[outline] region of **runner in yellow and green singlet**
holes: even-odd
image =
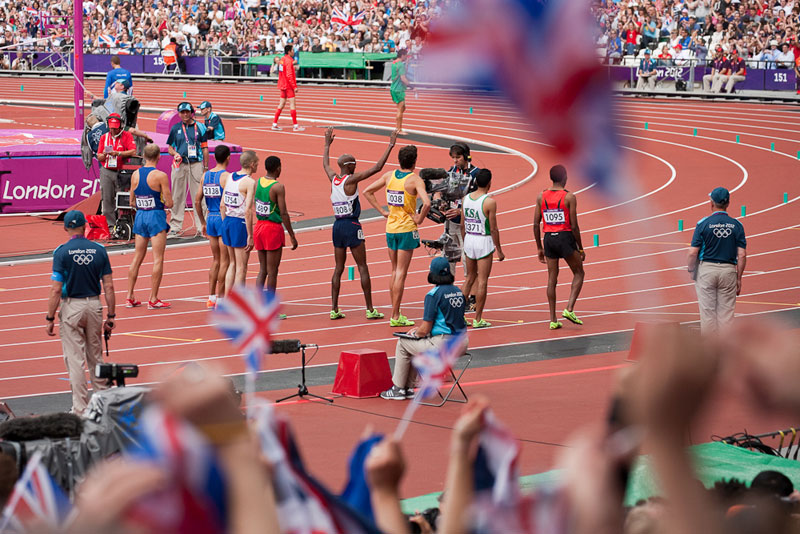
[[[392,304],[392,315],[389,324],[394,327],[410,326],[415,324],[400,313],[400,306],[406,277],[414,249],[418,248],[420,243],[417,228],[424,220],[430,208],[430,201],[426,192],[424,182],[413,172],[416,166],[417,154],[417,146],[409,145],[401,149],[398,154],[400,170],[387,172],[364,191],[364,196],[387,220],[386,230],[387,242],[392,269],[390,288]],[[386,188],[388,209],[379,204],[374,193],[382,188]],[[423,202],[420,211],[416,213],[417,196]]]

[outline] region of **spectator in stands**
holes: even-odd
[[[30,61],[21,51],[17,51],[15,59],[11,62],[11,69],[14,70],[26,71],[31,69]]]
[[[781,46],[781,51],[774,54],[776,66],[779,69],[792,69],[795,64],[795,56],[792,50],[791,51],[788,42],[784,42]]]
[[[732,93],[736,83],[740,83],[746,79],[746,66],[744,60],[739,57],[738,50],[734,47],[731,52],[731,56],[729,61],[730,73],[727,78],[726,88],[726,92],[730,94]]]
[[[650,44],[656,42],[658,38],[658,29],[656,20],[652,17],[648,16],[647,20],[643,26],[642,32],[642,36],[640,44],[642,48],[650,48]]]
[[[725,60],[722,48],[718,47],[716,51],[714,59],[711,66],[712,68],[710,73],[704,75],[702,81],[703,85],[703,89],[705,92],[709,92],[718,85],[718,78],[725,66]]]
[[[629,22],[626,26],[623,32],[625,39],[625,50],[627,55],[634,55],[636,51],[637,44],[638,38],[638,33],[635,28],[633,23]]]
[[[670,49],[668,43],[663,43],[660,49],[660,52],[658,56],[658,65],[663,66],[672,66],[674,62],[672,54],[670,53]]]
[[[778,50],[778,41],[774,39],[769,42],[768,47],[763,48],[760,53],[752,57],[757,62],[754,68],[771,69],[776,69],[776,55],[780,53]]]
[[[637,73],[637,89],[642,90],[646,89],[652,91],[654,90],[657,77],[657,72],[655,63],[651,57],[651,53],[649,49],[645,49],[645,55],[643,59],[641,59]]]
[[[622,45],[622,41],[616,30],[611,30],[607,46],[607,56],[610,64],[615,64],[620,62],[623,52]]]

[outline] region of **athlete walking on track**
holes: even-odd
[[[160,156],[160,147],[155,144],[148,144],[144,150],[145,165],[133,173],[131,180],[130,203],[137,208],[133,229],[135,236],[135,252],[128,274],[128,293],[126,301],[126,308],[138,307],[142,304],[134,298],[134,290],[140,267],[146,254],[148,243],[151,243],[153,254],[153,266],[151,278],[151,290],[148,305],[149,310],[170,308],[170,304],[159,299],[158,294],[163,274],[163,263],[168,227],[165,208],[172,209],[173,201],[166,173],[156,169]]]
[[[207,302],[207,307],[211,308],[215,307],[217,300],[225,295],[225,278],[230,261],[227,252],[227,248],[221,243],[222,227],[222,220],[220,206],[222,198],[222,191],[220,180],[223,174],[227,174],[227,169],[230,159],[230,148],[226,145],[221,144],[216,146],[214,151],[216,166],[204,174],[203,183],[194,200],[194,206],[202,206],[204,201],[208,212],[206,219],[201,208],[197,210],[201,225],[202,233],[208,238],[212,254],[212,263],[209,273],[209,298]]]
[[[273,120],[272,130],[280,131],[282,128],[278,126],[278,120],[285,105],[288,98],[294,131],[302,131],[305,129],[298,125],[296,111],[296,93],[298,92],[297,85],[294,60],[292,56],[293,52],[293,46],[289,44],[284,47],[285,54],[278,64],[279,73],[278,82],[278,87],[280,91],[280,101]]]
[[[268,156],[265,161],[264,165],[267,175],[259,179],[256,184],[255,195],[255,212],[257,220],[254,230],[255,249],[257,249],[260,269],[256,280],[256,288],[263,289],[265,285],[270,291],[276,291],[278,271],[282,256],[282,250],[285,244],[284,227],[289,234],[293,250],[297,249],[298,243],[294,233],[286,204],[286,191],[284,185],[278,182],[282,170],[281,161],[277,156]],[[287,318],[285,314],[280,314],[281,319]]]
[[[396,58],[392,64],[390,93],[393,101],[396,105],[396,129],[400,135],[405,133],[402,129],[402,125],[405,108],[406,90],[410,83],[406,76],[407,72],[406,55],[406,49],[399,49]]]
[[[417,156],[417,148],[413,145],[402,147],[398,154],[400,169],[386,173],[363,192],[371,205],[387,218],[386,236],[392,271],[390,282],[390,292],[392,304],[392,313],[389,326],[396,327],[411,326],[415,324],[400,313],[400,307],[408,270],[414,251],[420,244],[417,228],[424,220],[430,208],[430,201],[425,189],[424,182],[413,172],[416,166]],[[374,193],[385,186],[388,210],[379,204]],[[419,213],[416,213],[417,197],[421,198],[422,204]]]
[[[334,248],[335,268],[332,278],[332,309],[330,313],[330,320],[345,318],[345,314],[339,311],[338,303],[341,281],[348,247],[359,270],[359,277],[366,304],[366,319],[381,319],[385,315],[377,311],[372,305],[371,282],[366,257],[366,250],[363,232],[359,219],[361,210],[357,184],[382,170],[396,142],[397,131],[392,132],[387,149],[374,166],[362,172],[355,172],[356,160],[351,154],[342,154],[337,161],[339,168],[338,174],[329,166],[329,155],[330,147],[335,137],[332,126],[326,130],[323,157],[323,168],[331,184],[331,201],[335,218],[332,234]]]
[[[583,263],[585,259],[577,218],[577,198],[565,189],[567,178],[566,169],[561,165],[555,165],[550,171],[552,187],[544,191],[538,196],[535,209],[533,230],[537,248],[539,261],[546,264],[548,269],[548,280],[547,293],[550,315],[550,330],[562,328],[562,323],[556,320],[556,288],[559,270],[559,259],[563,257],[573,273],[570,296],[566,308],[562,313],[563,317],[578,325],[584,324],[574,313],[574,307],[582,287],[584,279]],[[544,246],[542,246],[542,228],[544,232]]]

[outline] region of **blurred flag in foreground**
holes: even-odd
[[[17,481],[0,518],[0,533],[22,533],[31,528],[39,530],[44,526],[54,530],[59,530],[64,526],[71,509],[71,505],[63,490],[55,482],[42,462],[42,454],[37,451],[28,461],[22,476]]]
[[[169,532],[177,534],[210,534],[224,532],[227,522],[225,481],[215,451],[205,438],[190,425],[168,414],[155,405],[146,409],[141,418],[137,442],[139,446],[127,452],[137,459],[155,464],[169,474],[170,484],[157,493],[146,497],[132,507],[128,519],[146,529],[145,532]]]
[[[508,429],[494,415],[492,411],[487,411],[478,442],[478,449],[474,463],[474,496],[472,510],[473,534],[565,534],[569,531],[568,526],[565,493],[558,488],[538,488],[531,494],[522,493],[519,486],[518,460],[521,446]]]
[[[342,500],[332,494],[308,473],[305,468],[287,420],[275,412],[272,405],[259,403],[252,413],[264,456],[272,463],[274,489],[281,532],[285,534],[379,534],[377,527],[358,513]]]
[[[412,363],[420,376],[420,386],[415,397],[415,401],[429,397],[435,394],[441,386],[459,357],[464,354],[467,342],[466,332],[450,336],[440,348],[428,350],[419,354],[412,359]]]
[[[523,118],[542,131],[545,141],[577,165],[584,176],[607,190],[611,189],[618,149],[612,118],[611,92],[607,74],[598,61],[595,43],[596,23],[592,17],[589,0],[461,0],[432,25],[417,78],[421,81],[433,81],[487,85],[504,93],[518,108]]]

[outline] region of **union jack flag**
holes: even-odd
[[[252,412],[264,456],[268,459],[272,467],[272,477],[281,533],[287,534],[380,534],[378,528],[358,512],[328,490],[306,471],[299,449],[294,439],[288,420],[275,413],[273,405],[259,401]]]
[[[100,45],[104,45],[110,48],[115,48],[117,45],[117,41],[116,37],[111,35],[106,34],[102,34],[98,37],[98,41]]]
[[[331,22],[338,24],[340,27],[349,26],[355,26],[363,23],[365,15],[364,11],[358,11],[355,15],[351,14],[346,15],[340,10],[336,8],[333,8],[331,18]]]
[[[172,482],[157,493],[149,495],[134,504],[128,512],[127,519],[154,532],[174,532],[178,534],[212,534],[224,531],[227,518],[226,489],[223,473],[213,448],[202,435],[190,425],[168,414],[155,405],[143,411],[135,445],[125,452],[134,459],[155,464],[169,474]]]
[[[240,285],[232,288],[228,296],[219,303],[211,316],[216,326],[225,336],[230,337],[237,349],[245,354],[245,362],[249,373],[254,373],[260,371],[261,356],[271,352],[271,341],[272,335],[277,329],[279,318],[280,302],[276,294],[270,291],[260,291]]]
[[[71,505],[63,490],[57,485],[42,462],[42,453],[37,451],[29,460],[22,475],[16,483],[0,520],[0,532],[25,532],[26,526],[35,523],[40,527],[46,526],[56,530],[64,526],[71,509]]]
[[[464,352],[467,342],[466,332],[450,336],[440,348],[426,351],[419,354],[412,359],[412,363],[420,376],[420,386],[415,399],[423,399],[434,395],[439,389],[455,363]]]
[[[247,9],[244,0],[239,0],[234,3],[234,5],[235,11],[237,16],[242,16],[246,13]]]
[[[597,58],[593,37],[597,33],[588,2],[580,0],[463,0],[432,26],[422,64],[417,72],[419,79],[486,85],[500,90],[514,102],[524,117],[541,129],[545,139],[562,155],[575,161],[584,177],[609,190],[614,186],[615,167],[619,152],[616,130],[613,125],[610,84]]]

